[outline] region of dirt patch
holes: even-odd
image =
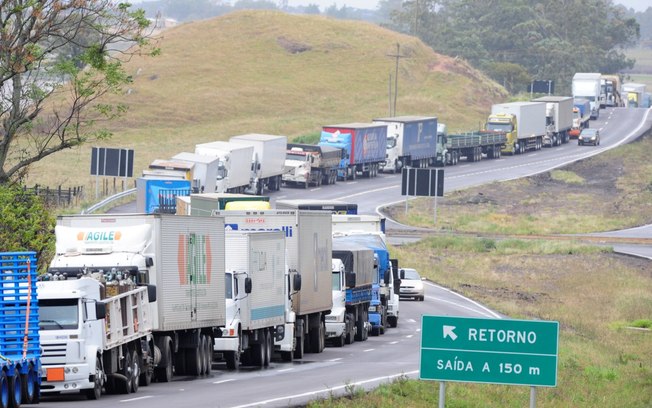
[[[292,54],[302,53],[303,52],[309,51],[313,48],[310,45],[294,41],[283,36],[277,38],[277,44],[283,48],[288,52]]]

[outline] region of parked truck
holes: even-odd
[[[371,123],[351,123],[344,124],[324,126],[322,130],[319,145],[336,147],[343,150],[343,157],[340,162],[338,173],[338,179],[348,180],[357,178],[358,173],[370,178],[377,175],[386,158],[387,134],[387,125]]]
[[[148,177],[141,177],[136,180],[136,198],[137,212],[149,214],[161,213],[172,214],[176,214],[177,197],[188,196],[192,193],[191,181],[184,179],[151,178],[152,176]]]
[[[332,257],[331,214],[327,212],[288,210],[267,210],[265,211],[232,211],[214,212],[215,215],[226,217],[226,229],[241,231],[284,231],[286,240],[288,273],[285,279],[287,298],[284,328],[277,329],[274,340],[274,348],[281,356],[284,361],[290,361],[294,358],[302,358],[305,352],[321,353],[325,344],[325,318],[330,313],[332,304],[331,279]]]
[[[555,96],[545,96],[533,100],[533,102],[544,102],[546,105],[546,135],[543,139],[544,146],[553,147],[568,143],[570,138],[569,133],[573,124],[573,113],[574,101],[573,97]]]
[[[577,73],[573,76],[572,83],[572,93],[574,98],[581,98],[589,100],[591,113],[590,114],[590,119],[595,119],[599,118],[601,84],[601,73]]]
[[[399,315],[399,297],[400,281],[398,275],[398,270],[394,269],[387,246],[385,234],[385,218],[373,215],[332,215],[333,238],[346,239],[349,243],[366,246],[374,251],[378,260],[377,275],[373,278],[372,291],[372,299],[369,312],[369,320],[372,326],[371,334],[375,335],[384,333],[386,327],[397,327]]]
[[[181,152],[172,157],[172,160],[183,161],[193,164],[193,167],[191,179],[191,183],[193,192],[202,193],[210,193],[216,191],[216,182],[219,163],[219,158],[213,156],[209,156],[186,152]]]
[[[38,285],[41,314],[41,346],[43,350],[43,364],[47,369],[42,388],[44,392],[80,390],[92,399],[99,398],[102,391],[128,393],[137,391],[139,385],[147,385],[154,379],[160,382],[170,382],[173,375],[199,375],[211,373],[213,339],[220,336],[225,325],[224,242],[224,219],[220,217],[197,217],[166,215],[125,214],[121,215],[82,215],[58,217],[56,229],[56,253],[44,278]]]
[[[41,377],[41,357],[39,319],[39,300],[37,294],[37,260],[35,252],[0,252],[0,313],[1,317],[0,346],[0,402],[3,407],[18,407],[22,404],[29,404],[38,403],[40,399]]]
[[[623,103],[622,98],[620,92],[621,89],[620,82],[621,84],[619,75],[601,75],[601,92],[600,103],[601,107],[622,107]]]
[[[483,153],[489,158],[500,158],[502,149],[507,140],[506,132],[481,130],[472,132],[453,134],[447,134],[442,137],[442,142],[438,144],[438,157],[443,158],[444,162],[442,163],[438,161],[438,165],[456,165],[463,156],[468,162],[481,161]]]
[[[253,194],[262,195],[267,188],[270,191],[279,191],[282,181],[282,176],[285,166],[285,155],[287,143],[287,137],[279,135],[255,134],[244,134],[229,138],[229,142],[253,147],[253,155],[250,159],[255,177],[250,181],[249,189]]]
[[[252,158],[254,154],[254,147],[245,145],[222,141],[208,142],[195,145],[195,153],[198,154],[218,158],[218,163],[215,190],[205,192],[228,193],[244,193],[250,186],[254,178],[254,174],[252,170]]]
[[[287,184],[296,185],[306,188],[310,185],[319,186],[323,184],[327,185],[336,183],[337,177],[337,173],[340,162],[342,158],[342,149],[330,146],[325,146],[305,144],[288,143],[285,162],[285,170],[282,177],[283,182]]]
[[[337,347],[341,347],[345,344],[366,340],[363,336],[369,332],[370,326],[368,319],[368,313],[372,298],[372,291],[373,277],[377,275],[377,265],[373,250],[361,245],[353,245],[335,238],[333,242],[332,263],[332,294],[333,306],[330,314],[326,316],[326,337]]]
[[[273,351],[273,341],[279,331],[284,330],[287,293],[285,281],[286,277],[285,236],[283,231],[272,231],[260,232],[226,231],[226,273],[225,277],[226,287],[226,324],[222,329],[222,335],[215,339],[214,351],[222,355],[228,369],[236,369],[241,362],[261,367],[269,365]]]
[[[387,140],[386,157],[381,170],[393,173],[401,172],[402,168],[407,166],[411,167],[424,168],[434,164],[436,157],[437,131],[437,118],[428,116],[400,116],[374,119],[372,123],[387,125]]]
[[[573,122],[569,135],[570,138],[578,138],[580,133],[582,129],[589,127],[590,117],[590,104],[588,100],[580,98],[574,98],[573,106]]]
[[[622,87],[622,93],[627,102],[627,107],[635,107],[633,108],[641,107],[645,107],[643,103],[645,91],[646,91],[646,85],[639,83],[625,83]]]
[[[492,110],[486,125],[486,130],[501,132],[505,132],[507,140],[502,151],[506,153],[517,154],[522,154],[529,150],[540,150],[543,145],[543,139],[546,134],[546,104],[542,102],[514,102],[510,103],[496,104],[492,106]]]

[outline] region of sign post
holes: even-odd
[[[431,380],[503,384],[537,386],[555,387],[557,383],[558,337],[558,322],[502,319],[487,319],[440,316],[422,316],[421,356],[420,361],[420,379]],[[535,392],[531,390],[531,399],[535,397]]]

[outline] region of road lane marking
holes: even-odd
[[[276,371],[278,372],[287,372],[295,369],[293,368],[285,368],[287,369],[282,369]]]
[[[368,352],[376,350],[374,349],[367,349],[362,351],[366,353],[367,352]]]
[[[413,336],[413,334],[409,334],[411,335],[407,335],[404,337],[408,338],[412,338]]]
[[[151,398],[154,396],[149,395],[148,396],[144,396],[138,397],[122,400],[119,401],[121,402],[130,402],[142,400]]]
[[[388,344],[390,344],[395,345],[393,344],[397,344],[400,342],[396,341],[393,341]]]
[[[336,358],[328,360],[329,362],[333,362],[338,361],[343,359],[341,358]]]
[[[220,384],[229,382],[234,381],[236,380],[234,379],[224,379],[226,380],[222,380],[213,382],[213,384]]]

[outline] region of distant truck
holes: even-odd
[[[573,107],[573,122],[569,135],[570,138],[578,138],[580,133],[582,129],[589,127],[590,117],[590,104],[588,100],[584,99],[578,99],[574,98]]]
[[[338,173],[338,179],[348,180],[357,178],[359,172],[365,177],[371,178],[377,175],[386,158],[387,135],[388,125],[369,123],[351,123],[344,124],[324,126],[322,130],[319,145],[336,147],[343,150],[343,157],[340,162]]]
[[[336,183],[337,177],[337,173],[342,157],[342,149],[336,147],[293,143],[288,143],[287,147],[285,163],[285,170],[282,177],[283,182],[287,184],[296,185],[306,188],[310,185],[319,186],[323,184],[327,185]]]
[[[0,292],[3,299],[0,303],[1,325],[0,346],[2,353],[0,368],[1,402],[3,407],[18,407],[22,404],[39,404],[42,372],[47,379],[48,375],[59,375],[63,376],[64,372],[55,372],[41,365],[41,347],[39,337],[42,330],[39,326],[40,304],[37,287],[37,260],[35,252],[0,252]]]
[[[141,177],[136,180],[136,200],[137,212],[148,214],[176,214],[177,197],[188,196],[192,193],[191,181],[184,179],[151,178],[149,177]]]
[[[331,214],[324,212],[293,210],[266,210],[264,211],[226,211],[214,212],[214,215],[225,217],[227,229],[241,231],[284,231],[286,240],[288,273],[286,279],[286,290],[289,294],[285,318],[285,325],[276,331],[274,339],[274,348],[281,356],[284,361],[290,361],[294,358],[302,358],[305,352],[321,353],[325,344],[325,318],[331,312],[332,300],[331,284],[332,262]]]
[[[543,145],[543,139],[546,134],[546,104],[542,102],[511,102],[513,103],[494,104],[486,125],[486,130],[490,131],[505,132],[507,140],[503,147],[502,151],[506,153],[517,154],[522,154],[529,150],[540,150]]]
[[[448,134],[441,136],[442,143],[438,145],[438,157],[443,157],[444,165],[456,165],[463,156],[468,162],[481,161],[483,153],[489,158],[500,158],[502,149],[507,141],[507,135],[505,132],[493,131],[484,131],[483,130],[457,134]],[[438,165],[442,165],[439,161]]]
[[[326,337],[337,347],[341,347],[345,344],[350,344],[356,341],[364,341],[370,329],[368,314],[371,303],[373,278],[377,275],[377,265],[373,250],[368,247],[342,242],[336,238],[333,241],[332,264],[332,292],[333,306],[331,312],[326,318]]]
[[[182,152],[172,157],[172,160],[180,161],[184,161],[192,164],[193,166],[191,181],[193,192],[204,193],[211,193],[216,191],[216,181],[219,162],[219,158],[215,157],[196,154],[197,153]]]
[[[252,232],[227,231],[225,252],[229,255],[226,258],[226,324],[222,329],[221,335],[215,339],[214,351],[222,355],[229,370],[238,367],[241,361],[246,364],[262,367],[269,365],[273,351],[273,341],[276,334],[285,328],[286,299],[291,295],[286,290],[285,234],[281,231]]]
[[[287,137],[279,135],[255,134],[246,134],[230,137],[229,142],[249,146],[253,146],[254,149],[252,158],[250,158],[255,177],[250,184],[249,189],[253,194],[262,195],[266,189],[270,191],[276,191],[280,190],[282,182],[282,177],[285,167],[285,155],[287,143]]]
[[[185,212],[188,214],[203,216],[211,216],[215,211],[230,210],[234,209],[235,204],[242,203],[250,205],[250,209],[271,209],[270,198],[267,196],[258,196],[246,194],[216,193],[210,194],[190,194],[190,211]]]
[[[43,362],[49,373],[43,381],[43,392],[58,392],[75,389],[84,392],[90,400],[99,398],[103,389],[124,393],[136,392],[139,385],[147,385],[154,379],[160,382],[171,382],[173,374],[197,376],[210,373],[212,365],[213,341],[225,326],[224,237],[224,219],[220,217],[195,217],[164,215],[125,214],[121,215],[89,215],[59,216],[55,230],[56,252],[44,280],[38,283]]]
[[[373,119],[373,123],[387,125],[387,141],[386,158],[382,168],[384,172],[399,173],[404,166],[423,168],[434,165],[436,157],[437,133],[437,118],[429,116],[398,116]]]
[[[328,211],[334,214],[346,214],[353,215],[357,214],[358,208],[357,204],[336,200],[303,199],[291,199],[285,200],[276,200],[275,205],[277,209],[313,210],[320,211]]]
[[[621,87],[621,83],[619,75],[601,75],[601,92],[600,103],[601,107],[622,107],[623,103],[622,98],[620,93]]]
[[[204,192],[227,193],[244,193],[249,188],[254,178],[254,174],[252,170],[252,158],[254,154],[254,147],[223,141],[208,142],[195,145],[195,153],[211,157],[218,158],[218,163],[215,190]]]
[[[569,132],[573,125],[573,113],[574,101],[573,97],[555,96],[544,96],[533,100],[533,102],[544,102],[546,105],[546,124],[547,130],[546,135],[543,140],[545,146],[552,147],[567,143],[570,139]]]
[[[646,91],[646,85],[639,83],[624,83],[622,89],[623,96],[627,102],[627,107],[635,107],[633,108],[641,107],[645,107],[643,103],[645,91]]]
[[[601,73],[577,73],[573,76],[572,83],[572,93],[574,98],[581,98],[589,100],[591,109],[590,118],[595,119],[599,118],[601,86]]]

